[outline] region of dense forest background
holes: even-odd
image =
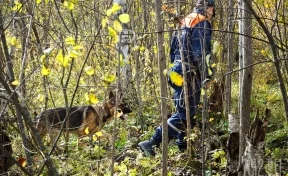
[[[138,142],[149,139],[166,114],[174,112],[172,95],[173,91],[164,80],[160,85],[161,78],[170,66],[169,49],[171,35],[177,28],[177,18],[191,13],[196,2],[192,0],[175,1],[149,0],[120,1],[106,0],[23,0],[17,1],[0,0],[0,33],[1,37],[0,50],[0,78],[1,166],[2,171],[11,175],[137,175],[160,175],[167,172],[167,175],[200,175],[204,173],[208,175],[224,175],[228,173],[228,164],[231,158],[227,154],[227,141],[230,135],[228,116],[236,117],[244,128],[240,127],[240,134],[247,134],[251,123],[259,110],[260,116],[264,115],[265,107],[271,110],[266,128],[264,162],[263,167],[268,175],[288,175],[288,130],[287,125],[288,115],[287,96],[288,70],[288,32],[287,17],[288,1],[282,0],[228,1],[216,1],[216,17],[212,20],[213,28],[213,56],[216,73],[209,87],[203,94],[202,102],[207,102],[208,106],[199,107],[200,111],[208,111],[204,119],[207,124],[204,138],[200,134],[200,130],[191,130],[192,154],[180,153],[174,141],[169,141],[168,156],[164,161],[160,148],[155,158],[146,158],[137,147]],[[110,91],[120,87],[133,112],[123,121],[117,120],[104,126],[104,130],[115,137],[113,148],[107,139],[95,139],[88,137],[78,140],[76,136],[71,136],[68,145],[61,136],[57,144],[59,149],[54,150],[48,137],[41,140],[34,139],[31,134],[37,133],[33,129],[33,119],[42,111],[48,108],[95,104],[104,101]],[[199,159],[199,155],[206,156],[205,164]],[[201,120],[204,113],[199,113],[196,118]],[[163,171],[162,165],[168,164],[167,171]],[[168,104],[167,108],[163,112],[163,104]],[[66,145],[68,152],[63,152]]]

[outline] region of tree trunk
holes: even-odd
[[[122,24],[123,29],[120,35],[120,37],[121,45],[119,46],[118,47],[123,57],[124,66],[121,69],[121,71],[123,78],[122,82],[121,87],[125,88],[129,88],[131,79],[132,77],[131,65],[129,63],[128,52],[129,54],[129,44],[130,44],[128,32],[128,25],[126,24]],[[115,0],[112,2],[117,3],[121,6],[121,12],[119,13],[127,13],[127,11],[126,0]]]
[[[239,159],[239,118],[230,114],[228,114],[228,118],[229,126],[228,125],[229,137],[227,143],[228,164],[229,171],[228,173],[228,176],[238,176],[237,171]]]
[[[166,68],[166,63],[164,45],[163,47],[164,41],[164,32],[161,12],[161,8],[162,0],[154,0],[155,11],[156,17],[156,22],[157,40],[158,56],[157,54],[158,60],[159,73],[160,84],[160,88],[161,106],[162,126],[162,175],[165,176],[167,175],[167,171],[168,141],[168,131],[167,120],[168,108],[166,100],[167,96],[167,84],[166,79],[163,73],[163,72]]]
[[[228,29],[228,45],[227,58],[228,56],[227,71],[228,73],[232,71],[233,56],[234,36],[231,32],[233,32],[233,24],[234,12],[233,8],[234,4],[234,0],[228,0],[229,7],[228,8]],[[225,114],[226,116],[230,113],[231,109],[231,74],[228,74],[226,77],[226,82],[225,92],[226,92],[225,96],[226,104],[225,109]]]
[[[243,68],[247,68],[242,71],[242,73],[240,83],[240,108],[239,106],[240,113],[239,111],[240,117],[240,132],[239,153],[240,163],[241,161],[245,147],[245,137],[246,137],[249,125],[250,113],[250,109],[252,85],[252,67],[247,67],[252,64],[252,39],[249,37],[245,37],[248,36],[252,36],[252,22],[251,15],[248,9],[247,8],[247,3],[251,4],[253,2],[250,0],[245,2],[242,1],[242,8],[240,9],[243,9],[241,14],[242,22],[240,28],[242,28],[241,32],[242,36],[240,36],[240,37],[242,41],[242,45],[239,52],[243,56],[242,60],[242,64]],[[240,172],[239,175],[243,175]]]

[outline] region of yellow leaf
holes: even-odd
[[[210,118],[209,120],[210,124],[213,120],[214,122],[214,118]]]
[[[95,95],[90,93],[89,95],[89,99],[92,104],[96,104],[100,102],[99,101],[96,97]]]
[[[113,37],[113,41],[111,42],[115,43],[118,43],[120,40],[118,35],[116,35]]]
[[[140,51],[145,51],[146,47],[145,46],[141,46],[140,49]]]
[[[212,53],[216,55],[217,54],[220,52],[221,48],[220,42],[216,41],[213,43],[213,49]]]
[[[202,87],[201,89],[201,95],[204,96],[205,95],[205,91]]]
[[[45,4],[48,4],[49,2],[49,0],[45,0]]]
[[[69,50],[69,55],[71,58],[75,58],[81,56],[82,54],[82,53],[78,51],[71,49],[73,50]]]
[[[211,54],[207,54],[209,55],[206,55],[206,64],[209,68],[210,64]]]
[[[215,68],[217,66],[214,62],[211,66],[213,68]]]
[[[116,79],[116,76],[114,75],[105,75],[107,76],[103,76],[102,79],[102,80],[106,82],[111,83]]]
[[[39,4],[40,4],[42,0],[36,0],[36,3]]]
[[[138,46],[136,46],[132,48],[132,51],[136,51],[139,50],[140,47]]]
[[[168,70],[166,69],[163,70],[163,75],[166,76],[167,76],[167,74]]]
[[[73,47],[73,50],[81,51],[85,48],[84,47],[80,45],[77,45]]]
[[[85,132],[86,135],[90,134],[89,133],[89,127],[86,127],[84,132]]]
[[[68,66],[69,56],[65,55],[67,56],[63,57],[63,52],[61,51],[57,54],[56,59],[57,61],[62,64],[63,67],[67,67]]]
[[[86,74],[90,76],[92,76],[93,75],[95,71],[91,66],[87,66],[85,69]]]
[[[86,101],[90,101],[89,96],[89,95],[90,94],[86,93],[85,92],[84,97]]]
[[[14,80],[11,84],[15,86],[17,86],[21,83],[17,80]]]
[[[107,18],[103,18],[101,22],[103,28],[105,28],[107,23]]]
[[[112,27],[108,27],[109,36],[113,37],[117,35],[117,33]]]
[[[94,133],[93,137],[93,141],[97,141],[97,139],[98,139],[96,135]]]
[[[97,134],[95,135],[99,137],[103,136],[103,133],[101,131],[99,131],[94,134]]]
[[[172,71],[171,73],[170,71],[170,76],[171,82],[175,84],[177,86],[182,86],[183,84],[183,77],[179,74],[176,72]]]
[[[14,6],[12,8],[13,11],[19,11],[17,10],[22,11],[22,5],[19,1],[15,1],[14,4]]]
[[[121,23],[117,20],[116,19],[113,23],[113,27],[118,33],[122,32],[123,28],[122,30],[122,26]]]
[[[17,40],[15,36],[13,36],[10,41],[10,43],[12,46],[16,46],[18,44]]]
[[[49,69],[48,69],[44,66],[43,65],[41,72],[42,75],[45,76],[49,75],[50,71]]]
[[[74,9],[74,3],[70,1],[64,1],[64,5],[67,9],[72,10]]]
[[[43,63],[47,56],[45,54],[40,57],[40,62]]]
[[[68,37],[65,39],[65,43],[68,45],[75,45],[76,43],[75,44],[75,39],[72,37]],[[65,2],[66,2],[66,1],[65,0]]]
[[[114,13],[120,10],[121,8],[121,7],[118,3],[114,3],[111,9],[112,13]]]
[[[129,14],[121,14],[120,16],[119,14],[119,19],[122,23],[126,23],[130,22],[130,18]]]
[[[84,79],[85,78],[80,78],[80,85],[86,85],[86,83]]]
[[[213,75],[213,71],[209,68],[208,69],[208,74],[209,76]]]
[[[44,95],[42,94],[38,94],[37,99],[41,102],[45,101],[44,100]]]
[[[111,16],[112,12],[112,9],[108,9],[106,13],[106,14],[108,17]]]

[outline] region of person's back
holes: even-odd
[[[188,87],[188,92],[189,102],[191,123],[192,127],[196,124],[194,118],[196,111],[196,107],[200,100],[200,91],[202,83],[201,78],[203,67],[202,61],[206,62],[203,56],[205,56],[211,52],[211,27],[210,20],[214,13],[214,7],[215,5],[213,0],[208,0],[207,9],[202,0],[198,0],[195,10],[181,21],[181,36],[180,40],[182,44],[182,51],[180,51],[177,32],[175,32],[172,38],[170,48],[170,60],[173,65],[167,75],[168,82],[174,90],[174,102],[177,111],[167,120],[168,128],[168,139],[178,138],[177,143],[180,151],[186,150],[187,144],[184,138],[186,135],[187,126],[183,87],[179,83],[173,82],[172,75],[183,76],[182,67],[181,52],[183,52],[185,65],[186,65],[186,75]],[[153,145],[158,146],[162,141],[162,128],[160,125],[156,130],[154,136],[149,140],[141,142],[138,145],[143,152],[147,155],[155,156],[155,152],[153,149]]]

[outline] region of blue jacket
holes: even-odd
[[[202,55],[203,47],[205,47],[205,56],[211,53],[211,42],[212,26],[210,22],[203,16],[199,10],[195,11],[187,16],[182,20],[181,35],[182,44],[184,57],[185,62],[192,63],[201,73],[202,69]],[[175,63],[171,70],[183,75],[182,71],[181,60],[178,41],[178,37],[177,32],[174,32],[171,42],[170,49],[170,59],[171,63]],[[205,44],[202,43],[205,41]]]

